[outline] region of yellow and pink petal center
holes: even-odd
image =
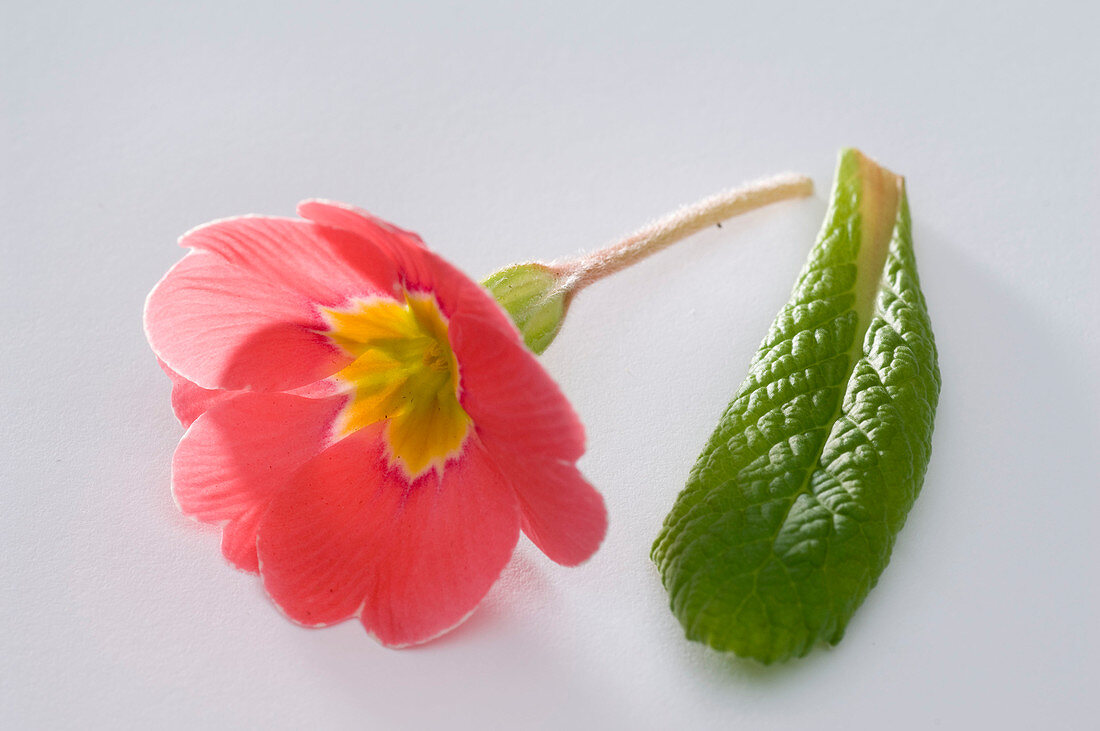
[[[448,338],[448,323],[432,294],[406,292],[403,301],[378,298],[357,301],[345,309],[324,309],[329,328],[325,334],[355,360],[333,377],[351,392],[351,398],[338,419],[335,432],[341,437],[373,424],[383,423],[391,460],[401,464],[411,479],[435,467],[441,472],[446,460],[459,454],[472,422],[459,402],[459,368]]]

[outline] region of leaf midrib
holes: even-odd
[[[820,459],[829,444],[833,429],[845,410],[845,399],[854,373],[865,352],[865,338],[877,308],[878,295],[882,287],[890,246],[897,231],[897,219],[900,206],[901,183],[900,178],[860,156],[860,241],[855,260],[857,276],[852,288],[845,293],[851,292],[856,296],[851,310],[857,313],[857,326],[847,353],[849,361],[845,377],[840,381],[841,393],[830,417],[822,422],[825,433],[798,489],[790,494],[783,514],[770,538],[766,539],[772,546],[772,552],[750,572],[742,572],[739,576],[751,574],[753,578],[752,588],[738,605],[738,613],[750,598],[758,595],[758,581],[760,573],[772,558],[776,557],[775,543],[787,522],[794,504],[802,494],[812,494],[809,488],[813,475],[821,468]],[[894,182],[897,195],[867,195],[866,174],[869,168],[873,170],[872,178],[877,188],[887,187],[888,182]],[[780,560],[780,564],[798,600],[800,611],[805,609],[796,583],[790,576],[786,564]],[[868,210],[884,199],[892,209],[888,211]],[[697,616],[705,616],[705,610],[716,597],[712,597],[701,605]],[[872,296],[860,297],[862,291],[872,291]],[[884,228],[882,220],[890,220],[890,229]],[[866,226],[869,217],[873,223]],[[866,272],[875,272],[873,278]],[[866,281],[875,282],[870,287]],[[871,247],[864,246],[869,240]]]

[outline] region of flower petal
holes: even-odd
[[[273,217],[245,216],[217,221],[196,228],[181,237],[180,245],[214,253],[229,263],[248,270],[272,285],[301,295],[312,302],[327,306],[344,304],[350,297],[365,297],[375,293],[392,297],[396,274],[395,264],[387,251],[367,238],[300,220]]]
[[[367,428],[349,436],[309,462],[275,500],[260,524],[258,546],[265,588],[274,601],[294,620],[310,626],[326,625],[359,614],[365,627],[387,646],[405,646],[430,640],[461,622],[481,601],[507,562],[518,539],[519,517],[515,500],[475,439],[468,440],[463,457],[447,466],[440,480],[434,470],[410,485],[398,470],[387,466],[380,428]]]
[[[205,389],[188,380],[173,370],[162,360],[158,358],[158,364],[170,379],[172,384],[171,403],[174,412],[180,422],[184,427],[188,427],[203,413],[217,404],[241,393],[240,391],[232,391],[221,389]]]
[[[145,310],[145,331],[155,353],[176,373],[206,389],[284,391],[316,381],[342,369],[351,359],[319,332],[327,327],[310,299],[277,286],[254,272],[228,264],[224,259],[206,252],[192,252],[177,263],[151,292]]]
[[[240,393],[235,398],[217,404],[197,418],[178,445],[173,461],[173,494],[182,512],[203,522],[226,524],[223,534],[223,553],[233,564],[247,571],[257,571],[256,546],[256,525],[273,497],[287,485],[294,473],[324,447],[336,415],[345,402],[343,396],[315,399],[286,394]]]
[[[574,566],[588,559],[599,547],[605,537],[608,521],[603,498],[573,464],[546,458],[525,458],[503,450],[495,450],[489,445],[493,459],[518,496],[521,508],[523,532],[548,558],[561,565]]]
[[[395,268],[398,280],[405,290],[427,292],[439,295],[438,287],[448,285],[446,270],[455,270],[426,248],[419,236],[380,219],[359,208],[329,201],[307,200],[298,205],[298,214],[316,223],[319,228],[329,231],[333,237],[350,236],[359,241],[366,242],[384,252]],[[464,275],[458,274],[459,278],[465,282],[471,281]],[[441,263],[445,271],[441,272]]]
[[[506,329],[513,327],[507,315],[484,289],[444,259],[428,249],[419,236],[376,217],[362,209],[336,202],[319,200],[305,200],[297,207],[300,215],[328,228],[347,232],[384,250],[396,265],[399,277],[405,288],[411,291],[431,292],[441,304],[445,315],[449,317],[459,308],[459,301],[463,300],[463,306],[489,307],[494,312]],[[474,302],[464,302],[471,293],[476,295]]]
[[[259,572],[259,567],[256,548],[258,523],[265,511],[267,501],[257,500],[256,504],[244,510],[223,526],[221,548],[223,555],[231,564],[244,571],[255,574]]]
[[[461,403],[479,430],[497,447],[519,454],[543,455],[573,462],[585,452],[585,437],[583,425],[558,386],[518,338],[504,332],[482,313],[472,307],[457,311],[450,324],[450,339],[460,370]]]
[[[300,216],[322,225],[348,231],[388,249],[392,244],[395,237],[404,240],[405,244],[424,248],[425,244],[418,234],[400,228],[371,214],[365,210],[348,204],[322,199],[307,199],[298,204],[297,211]]]

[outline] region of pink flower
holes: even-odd
[[[357,616],[369,632],[389,647],[421,643],[452,629],[473,611],[510,559],[521,529],[553,562],[575,566],[594,553],[606,531],[604,502],[573,464],[584,453],[584,430],[562,393],[526,348],[512,322],[487,291],[423,246],[419,237],[348,206],[309,200],[297,208],[303,220],[251,216],[218,221],[191,231],[180,242],[191,250],[157,285],[146,303],[145,326],[150,345],[174,382],[173,407],[187,429],[173,460],[173,492],[181,511],[199,520],[223,526],[222,552],[235,566],[261,575],[266,592],[289,617],[304,625],[323,626]]]

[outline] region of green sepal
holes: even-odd
[[[522,335],[528,348],[537,354],[541,354],[555,338],[561,326],[567,307],[567,294],[561,286],[558,275],[548,266],[536,263],[529,263],[508,266],[488,276],[482,283],[509,314]]]

